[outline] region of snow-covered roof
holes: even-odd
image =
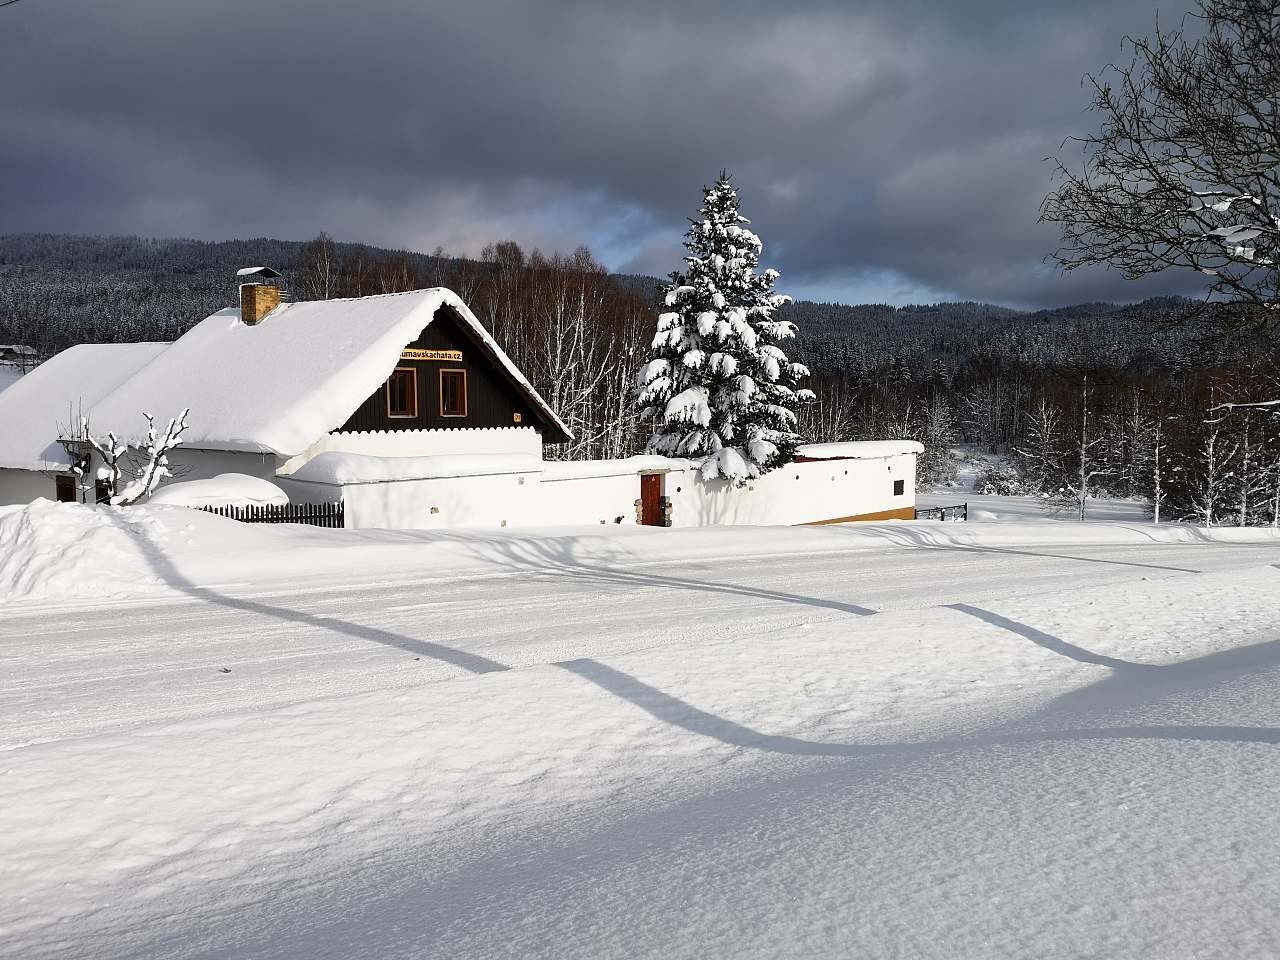
[[[692,469],[698,465],[698,461],[654,455],[639,455],[627,458],[603,460],[567,461],[547,461],[544,465],[542,481],[557,481],[675,471]]]
[[[912,454],[918,455],[924,452],[923,445],[917,441],[903,440],[882,440],[800,445],[797,449],[797,455],[811,459],[873,459]]]
[[[540,457],[528,454],[451,454],[414,457],[386,457],[330,451],[321,453],[310,459],[290,476],[289,480],[339,485],[521,473],[537,473],[544,467]]]
[[[87,344],[74,346],[54,356],[0,392],[0,468],[33,469],[66,469],[70,464],[70,459],[58,441],[59,436],[77,429],[82,412],[88,415],[98,401],[161,354],[170,345],[163,343],[127,343],[123,344]],[[133,416],[139,423],[129,425],[134,429],[142,423],[141,410],[135,410]],[[98,433],[98,424],[91,419],[91,428]]]
[[[190,408],[184,446],[196,448],[273,452],[290,457],[301,453],[317,440],[342,425],[367,397],[378,389],[394,369],[405,346],[415,340],[441,307],[450,307],[506,371],[547,422],[572,435],[455,293],[442,287],[409,292],[356,298],[281,304],[256,326],[242,324],[238,308],[224,309],[203,320],[177,341],[159,358],[92,407],[92,421],[95,431],[113,430],[126,439],[139,438],[142,410],[164,419]]]

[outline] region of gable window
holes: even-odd
[[[386,384],[387,402],[387,416],[393,418],[413,418],[418,416],[417,368],[396,368]]]
[[[448,417],[467,417],[467,395],[466,371],[458,369],[440,370],[440,408],[441,416]]]
[[[900,496],[905,494],[905,480],[893,480],[893,492],[894,496]]]
[[[55,493],[57,502],[77,502],[76,487],[75,478],[68,476],[57,476],[55,479]]]

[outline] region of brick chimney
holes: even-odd
[[[239,286],[241,319],[244,324],[251,326],[258,324],[281,303],[281,287],[262,281],[279,278],[281,274],[268,267],[248,267],[239,270],[236,275],[244,280]]]

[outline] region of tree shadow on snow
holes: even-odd
[[[1202,573],[1203,571],[1191,568],[1124,560],[1076,556],[1068,554],[986,545],[957,543],[941,531],[928,527],[884,524],[876,526],[874,533],[877,538],[903,547],[951,551],[977,555],[1024,557],[1065,560],[1080,563],[1116,566],[1180,573]],[[837,533],[849,532],[863,537],[872,531],[853,529],[853,525],[833,525],[827,529]]]
[[[923,742],[875,745],[830,743],[764,733],[699,708],[595,659],[577,659],[552,664],[639,708],[660,721],[733,747],[800,756],[852,758],[951,751],[996,745],[1109,739],[1280,743],[1280,729],[1229,725],[1125,725],[1113,727],[997,732]],[[1228,677],[1280,663],[1280,641],[1257,644],[1170,665],[1145,665],[1098,655],[1029,626],[977,607],[958,603],[951,608],[1031,640],[1039,646],[1078,661],[1112,669],[1111,677],[1061,698],[1040,714],[1042,721],[1070,721],[1075,703],[1084,700],[1117,708],[1135,707],[1177,690],[1211,686]],[[333,617],[317,615],[221,593],[192,583],[142,531],[125,529],[155,573],[187,596],[212,604],[369,641],[445,662],[475,675],[510,670],[509,665],[462,650]],[[876,612],[856,605],[764,589],[584,565],[573,557],[573,537],[536,540],[487,541],[484,545],[520,568],[591,581],[745,596],[866,615]],[[1144,680],[1134,685],[1134,675]]]
[[[121,523],[119,528],[135,543],[142,557],[161,580],[187,596],[226,608],[328,631],[399,649],[417,656],[426,657],[450,664],[471,673],[480,674],[509,670],[509,666],[485,657],[429,641],[409,637],[379,628],[356,623],[336,617],[315,614],[245,598],[230,596],[192,582],[176,567],[162,549],[150,540],[144,531]],[[114,520],[114,514],[107,514]]]
[[[580,539],[572,536],[494,538],[478,540],[462,536],[451,538],[446,534],[443,538],[470,545],[478,557],[499,564],[512,571],[545,576],[553,580],[571,579],[580,582],[675,590],[740,597],[815,608],[860,616],[873,616],[879,611],[858,604],[762,587],[670,575],[623,568],[626,558],[618,555],[611,566],[609,558],[589,562],[576,555]]]
[[[1132,725],[1098,728],[1082,728],[1001,733],[997,732],[914,743],[866,744],[846,744],[814,741],[788,736],[766,734],[694,706],[617,669],[594,660],[582,659],[554,664],[635,705],[657,720],[730,746],[798,756],[864,758],[891,755],[924,755],[990,746],[1098,740],[1169,740],[1280,744],[1280,729],[1231,725]]]

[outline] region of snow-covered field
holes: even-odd
[[[969,509],[968,522],[1035,522],[1052,521],[1079,524],[1078,516],[1068,511],[1053,512],[1042,498],[1030,496],[1005,496],[976,494],[968,490],[953,490],[917,495],[917,505],[921,508],[936,506],[952,506],[967,502]],[[1087,503],[1087,520],[1091,522],[1122,522],[1132,524],[1148,524],[1149,520],[1146,504],[1136,501],[1101,499]]]
[[[119,512],[48,504],[0,517],[0,955],[7,957],[1258,957],[1280,955],[1280,752],[1280,541],[1273,532],[1154,527],[1139,522],[891,523],[818,528],[561,531],[527,535],[251,527],[170,507]]]

